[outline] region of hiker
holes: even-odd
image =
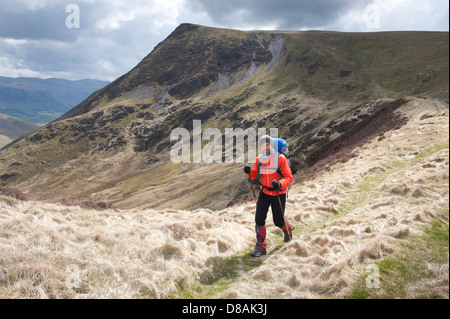
[[[260,193],[258,198],[255,217],[257,242],[255,246],[255,251],[250,255],[253,257],[260,257],[266,253],[266,227],[265,223],[269,206],[271,206],[274,224],[283,230],[284,236],[284,241],[289,242],[292,238],[292,226],[285,220],[284,215],[286,200],[286,195],[289,184],[293,181],[293,177],[288,160],[285,155],[275,150],[273,140],[269,135],[265,135],[260,138],[259,143],[261,148],[262,154],[257,157],[253,167],[246,165],[243,170],[251,180],[259,179],[260,185]]]

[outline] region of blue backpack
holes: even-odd
[[[290,169],[291,167],[291,163],[289,157],[288,143],[283,139],[279,138],[273,138],[274,148],[277,152],[283,154],[287,158]],[[277,173],[279,174],[280,178],[284,178],[283,177],[280,170],[278,168]]]
[[[278,139],[273,138],[274,147],[277,152],[285,155],[287,159],[289,159],[289,155],[288,144],[284,139]],[[290,165],[290,160],[289,163]]]

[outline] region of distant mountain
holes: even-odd
[[[53,78],[49,79],[29,78],[18,78],[0,77],[0,112],[12,116],[31,122],[38,124],[45,124],[54,120],[78,104],[85,99],[92,93],[106,86],[110,82],[89,79],[73,81]]]
[[[8,144],[14,140],[26,134],[34,131],[40,128],[38,125],[10,116],[0,113],[0,148]]]
[[[171,147],[175,144],[170,137],[175,128],[184,128],[193,136],[193,120],[200,120],[202,131],[216,127],[223,135],[226,128],[278,128],[278,132],[289,144],[293,169],[302,173],[342,151],[350,157],[354,148],[375,137],[382,138],[385,132],[401,127],[410,116],[407,109],[414,107],[418,109],[436,105],[436,112],[442,112],[441,104],[432,98],[448,101],[449,69],[449,32],[395,32],[349,33],[321,31],[242,31],[212,28],[183,23],[134,68],[104,88],[97,91],[55,121],[16,142],[0,152],[0,186],[18,187],[32,199],[58,201],[67,197],[110,202],[119,207],[192,209],[199,208],[222,209],[249,196],[249,185],[242,171],[242,164],[173,163],[170,159]]]

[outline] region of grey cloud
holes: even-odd
[[[263,24],[277,23],[280,29],[298,29],[306,27],[311,28],[316,28],[325,27],[334,23],[343,13],[352,8],[366,6],[374,0],[367,0],[356,1],[348,0],[317,0],[313,1],[309,0],[250,0],[246,1],[238,0],[192,0],[194,5],[199,5],[205,9],[213,21],[226,25],[241,24],[241,25],[258,23]],[[246,12],[243,14],[239,13]]]
[[[124,3],[119,7],[112,5],[110,1],[102,0],[93,2],[66,0],[56,2],[43,0],[38,8],[29,8],[25,2],[6,0],[0,0],[0,62],[7,63],[13,68],[25,68],[44,76],[60,74],[69,79],[94,78],[111,80],[128,71],[150,52],[157,43],[161,41],[173,30],[175,26],[161,28],[161,34],[152,33],[144,17],[125,23],[118,29],[109,28],[99,29],[96,24],[106,18],[112,18],[128,9],[133,9],[134,2]],[[66,6],[72,3],[78,4],[80,11],[80,29],[67,29],[66,24],[66,18],[70,13],[66,13]],[[21,40],[15,42],[3,39]]]
[[[40,40],[45,39],[69,41],[74,41],[77,37],[76,33],[67,28],[65,23],[66,17],[70,14],[65,12],[66,6],[70,1],[56,3],[32,10],[26,7],[23,3],[18,2],[14,7],[5,3],[13,1],[1,1],[0,4],[1,10],[0,11],[0,37],[16,39],[29,39]]]

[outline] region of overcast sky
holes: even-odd
[[[44,78],[55,77],[73,80],[88,78],[112,81],[130,70],[181,23],[187,22],[209,26],[248,30],[323,30],[365,32],[417,30],[424,31],[449,31],[449,0],[443,0],[0,0],[0,76],[15,77],[19,76]]]

